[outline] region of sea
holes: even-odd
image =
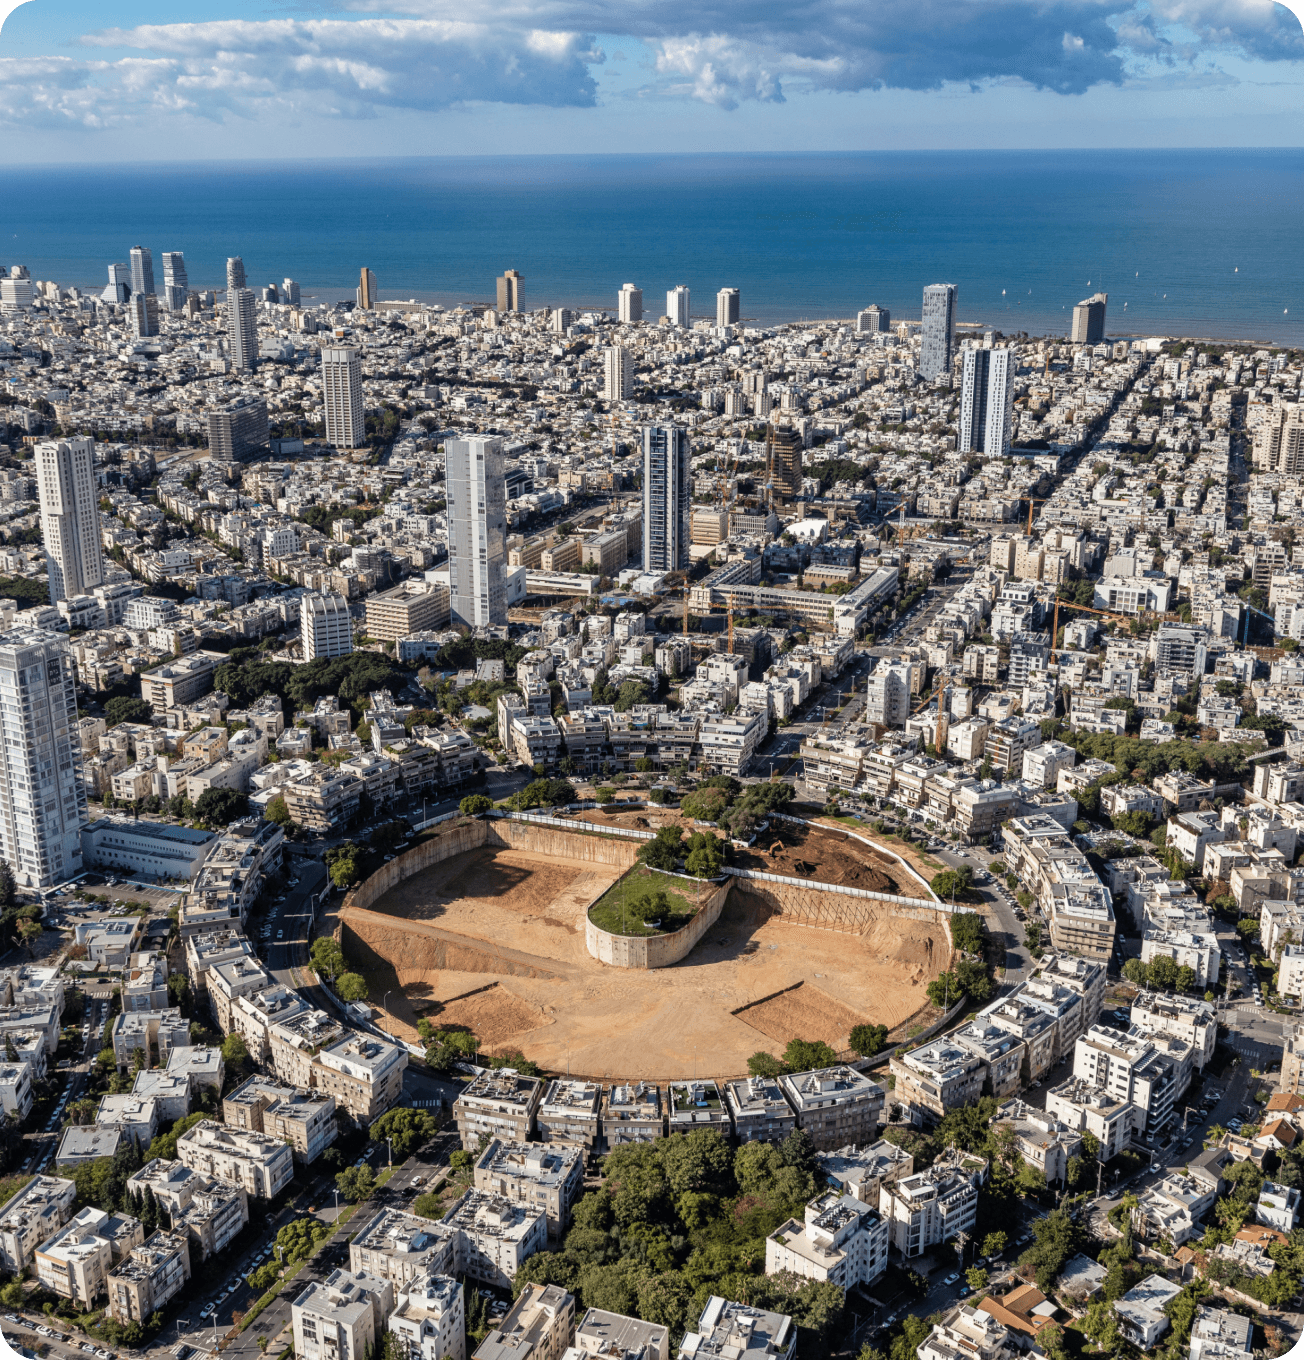
[[[722,285],[740,288],[743,319],[759,325],[850,317],[871,302],[889,308],[896,319],[919,319],[923,286],[940,281],[958,285],[958,322],[1035,335],[1066,334],[1074,303],[1098,290],[1109,294],[1107,329],[1113,335],[1193,336],[1299,346],[1304,338],[1304,149],[489,156],[318,161],[9,167],[0,212],[0,263],[25,263],[34,277],[98,290],[134,244],[150,246],[160,290],[163,251],[183,251],[192,288],[223,287],[227,256],[241,255],[252,286],[297,279],[307,301],[351,298],[362,266],[376,273],[380,298],[456,304],[493,301],[495,277],[508,267],[521,271],[525,307],[613,308],[623,282],[643,288],[645,317],[658,318],[665,290],[687,284],[694,318],[714,316],[714,295]]]

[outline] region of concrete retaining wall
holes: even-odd
[[[590,863],[627,868],[635,863],[641,842],[612,839],[579,831],[569,831],[515,820],[495,819],[478,824],[484,830],[486,844]]]
[[[385,864],[347,894],[341,908],[341,914],[353,908],[368,909],[382,896],[401,881],[454,855],[478,848],[486,843],[489,830],[483,821],[467,819],[449,825],[445,829]]]
[[[733,878],[736,889],[758,898],[772,913],[788,923],[854,934],[864,934],[874,923],[887,919],[912,920],[934,924],[949,920],[949,909],[924,905],[904,905],[900,899],[894,900],[828,892],[817,886],[781,881],[770,875],[764,880],[750,876]]]
[[[606,965],[631,969],[648,970],[670,966],[686,957],[709,929],[718,921],[731,885],[727,880],[715,887],[692,920],[680,930],[661,935],[637,937],[613,934],[597,927],[591,919],[586,918],[586,945],[591,956]]]

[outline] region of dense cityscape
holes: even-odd
[[[135,246],[94,290],[0,268],[0,1109],[0,1303],[6,1340],[25,1355],[330,1360],[1015,1359],[1137,1356],[1221,1360],[1283,1354],[1304,1332],[1304,864],[1304,555],[1303,353],[1265,344],[1122,334],[1103,291],[1073,304],[1068,334],[1036,337],[960,320],[956,286],[924,285],[918,320],[867,302],[844,317],[762,327],[728,285],[696,314],[688,287],[668,287],[663,315],[627,282],[604,311],[528,307],[529,278],[505,268],[488,301],[450,308],[387,296],[365,266],[353,301],[317,302],[292,279],[255,287],[232,256],[223,290],[192,289],[182,254]]]

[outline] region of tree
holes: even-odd
[[[975,1293],[981,1292],[988,1284],[989,1276],[987,1270],[977,1267],[971,1267],[965,1273],[966,1282]]]
[[[166,980],[170,1003],[175,1007],[182,1009],[185,1014],[189,1014],[190,990],[189,980],[186,974],[180,973],[171,973]]]
[[[711,833],[699,831],[691,834],[688,839],[685,866],[688,873],[698,878],[713,878],[719,875],[726,858],[726,843],[719,837]]]
[[[1129,959],[1124,963],[1122,971],[1125,978],[1137,986],[1144,986],[1148,980],[1149,972],[1148,966],[1139,959]]]
[[[1080,1324],[1082,1331],[1095,1342],[1098,1349],[1109,1354],[1116,1354],[1123,1349],[1124,1339],[1118,1329],[1116,1317],[1112,1304],[1102,1300],[1090,1305]]]
[[[682,850],[682,833],[678,825],[667,825],[658,829],[655,839],[645,842],[636,854],[648,867],[666,872],[676,871]]]
[[[414,1151],[438,1132],[438,1122],[433,1115],[408,1107],[398,1107],[388,1112],[370,1126],[369,1135],[373,1141],[379,1142],[387,1138],[391,1139],[393,1155],[396,1161],[403,1161]]]
[[[361,975],[351,972],[344,972],[336,980],[335,989],[339,997],[347,1003],[366,1001],[369,991],[367,984]]]
[[[284,829],[288,829],[294,825],[293,820],[283,796],[279,794],[267,803],[264,813],[265,819],[275,823]]]
[[[333,981],[346,967],[342,950],[338,942],[331,936],[320,936],[314,942],[310,951],[310,960],[315,971],[327,977]]]
[[[886,1025],[861,1024],[852,1028],[849,1037],[850,1047],[863,1058],[874,1056],[886,1046],[889,1031]]]
[[[1178,967],[1175,984],[1178,991],[1188,992],[1194,989],[1197,984],[1197,975],[1194,969],[1185,964]]]
[[[966,912],[953,914],[949,919],[952,942],[956,948],[970,954],[982,955],[984,935],[982,919],[977,913]],[[964,873],[970,872],[966,865]]]
[[[413,1199],[410,1211],[421,1217],[437,1221],[443,1217],[445,1208],[439,1195],[432,1192],[426,1192]]]
[[[772,1078],[782,1075],[787,1070],[784,1064],[773,1055],[765,1051],[759,1051],[750,1056],[747,1063],[749,1075]]]
[[[837,1065],[838,1055],[828,1044],[821,1040],[811,1041],[800,1039],[792,1039],[786,1047],[782,1058],[788,1072],[797,1073],[827,1068]]]
[[[35,944],[42,934],[42,928],[37,922],[28,920],[19,925],[19,936],[30,957],[35,959]]]
[[[11,868],[6,860],[0,859],[0,907],[11,907],[15,901],[16,893],[16,882]]]
[[[336,1185],[342,1197],[349,1203],[356,1203],[369,1197],[375,1189],[375,1173],[368,1164],[360,1166],[351,1166],[335,1177]]]
[[[230,1033],[221,1045],[221,1052],[224,1060],[228,1067],[243,1065],[249,1057],[246,1044],[242,1036],[237,1033]]]
[[[972,871],[968,865],[958,867],[942,871],[935,875],[929,885],[938,898],[949,902],[953,897],[965,899],[973,887]]]
[[[459,802],[459,812],[465,816],[477,816],[491,809],[493,805],[493,800],[483,794],[473,794],[465,797]]]
[[[1167,956],[1160,955],[1151,960],[1148,969],[1148,980],[1151,986],[1171,990],[1176,987],[1178,978],[1178,966],[1175,960]]]
[[[236,790],[224,788],[209,788],[202,793],[195,804],[196,816],[210,826],[225,826],[247,814],[248,808],[248,797]]]
[[[108,726],[112,727],[122,723],[147,723],[153,715],[152,705],[138,697],[119,696],[108,700],[105,706],[105,713]]]
[[[986,1234],[981,1246],[981,1254],[988,1257],[999,1256],[1005,1249],[1008,1243],[1008,1234],[1002,1230]]]

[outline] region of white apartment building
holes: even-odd
[[[76,722],[75,671],[66,640],[49,633],[13,631],[0,634],[0,722],[4,738],[0,745],[0,855],[9,863],[20,887],[45,888],[81,873],[83,866],[81,826],[87,819],[86,793],[79,774],[81,754]]]
[[[405,1345],[407,1360],[466,1360],[466,1337],[464,1292],[460,1282],[448,1274],[430,1274],[396,1286],[395,1306],[386,1326]]]
[[[1199,999],[1178,995],[1146,992],[1133,1000],[1130,1012],[1131,1026],[1147,1034],[1159,1035],[1180,1041],[1192,1048],[1192,1062],[1196,1071],[1201,1071],[1213,1056],[1217,1038],[1217,1018],[1212,1004]]]
[[[326,346],[321,352],[323,398],[326,442],[338,448],[360,448],[366,443],[361,361],[356,349],[348,346]]]
[[[5,1273],[20,1276],[33,1261],[37,1247],[52,1236],[70,1218],[76,1199],[76,1187],[73,1181],[57,1177],[38,1175],[0,1208],[0,1267]]]
[[[916,1350],[917,1360],[1004,1360],[1018,1350],[1007,1328],[988,1312],[968,1304],[961,1304],[948,1321],[934,1323],[932,1332]]]
[[[300,618],[302,653],[305,662],[320,658],[332,658],[350,654],[353,649],[353,630],[347,602],[342,596],[332,593],[309,593],[302,598],[300,604]]]
[[[790,1316],[775,1313],[711,1295],[694,1329],[686,1333],[679,1347],[677,1360],[792,1360],[796,1353],[797,1331]]]
[[[187,1238],[180,1234],[156,1231],[108,1273],[106,1282],[110,1314],[119,1324],[143,1323],[155,1312],[162,1309],[191,1279],[191,1263]]]
[[[95,587],[103,585],[105,573],[99,522],[99,491],[94,472],[94,439],[74,438],[36,444],[34,458],[51,604],[89,594]]]
[[[280,1139],[250,1131],[229,1129],[211,1120],[202,1120],[177,1139],[177,1158],[191,1169],[237,1184],[252,1198],[272,1199],[294,1176],[294,1161],[292,1148]]]
[[[1254,1213],[1256,1221],[1285,1234],[1290,1234],[1298,1223],[1301,1199],[1298,1188],[1288,1187],[1267,1180],[1262,1185]]]
[[[508,1143],[492,1138],[473,1167],[474,1185],[477,1190],[546,1211],[550,1238],[559,1239],[569,1225],[572,1207],[583,1190],[585,1147],[554,1144]]]
[[[643,306],[643,291],[632,283],[625,283],[618,292],[618,320],[623,324],[631,324],[642,320]]]
[[[392,1282],[397,1291],[417,1284],[429,1277],[452,1274],[456,1263],[458,1231],[446,1225],[392,1208],[384,1208],[377,1212],[352,1238],[349,1245],[349,1267],[355,1274],[363,1273]]]
[[[1071,1129],[1092,1134],[1100,1144],[1102,1160],[1108,1160],[1127,1148],[1134,1130],[1138,1132],[1144,1127],[1144,1113],[1138,1111],[1126,1100],[1121,1100],[1089,1082],[1071,1079],[1047,1091],[1046,1113]]]
[[[688,286],[678,285],[666,293],[666,315],[672,325],[687,328],[690,324],[690,310],[691,294]]]
[[[572,1350],[566,1353],[566,1360],[580,1360],[584,1357],[619,1357],[623,1360],[669,1360],[669,1330],[666,1326],[590,1307],[577,1326]]]
[[[508,1289],[523,1262],[547,1244],[547,1216],[544,1210],[473,1189],[467,1191],[441,1220],[459,1230],[456,1272],[496,1287]]]
[[[634,356],[630,351],[618,345],[604,349],[604,385],[603,394],[605,401],[629,401],[633,397],[634,383]]]
[[[309,1284],[294,1300],[291,1307],[295,1355],[310,1360],[366,1360],[383,1331],[386,1319],[394,1308],[394,1290],[390,1282],[336,1268],[323,1280]]]
[[[1196,1317],[1191,1330],[1189,1360],[1248,1360],[1253,1353],[1252,1344],[1253,1322],[1249,1317],[1201,1304],[1197,1309]]]
[[[1063,743],[1051,740],[1024,751],[1022,762],[1022,777],[1024,781],[1032,783],[1042,788],[1056,787],[1060,770],[1073,768],[1077,757],[1076,751]]]
[[[951,1149],[930,1168],[882,1185],[879,1192],[879,1213],[887,1221],[890,1242],[907,1260],[916,1257],[938,1244],[972,1228],[975,1218],[980,1185],[986,1180],[988,1164],[985,1159]]]
[[[177,1161],[155,1158],[127,1181],[132,1193],[142,1194],[148,1186],[157,1204],[166,1211],[173,1232],[186,1234],[192,1263],[206,1259],[224,1250],[249,1221],[248,1197],[241,1187],[228,1181],[197,1172]]]
[[[902,729],[910,715],[910,704],[915,682],[913,662],[880,660],[868,680],[864,721]]]
[[[836,1284],[846,1290],[857,1284],[869,1285],[887,1267],[889,1226],[877,1209],[848,1195],[830,1191],[813,1199],[806,1207],[803,1222],[791,1218],[766,1239],[766,1275],[787,1271],[805,1279]]]
[[[506,498],[503,441],[498,437],[474,436],[445,440],[448,539],[450,582],[450,606],[453,623],[472,627],[499,626],[507,623],[506,564]]]
[[[526,1143],[533,1133],[535,1117],[543,1096],[543,1084],[539,1079],[510,1072],[492,1070],[481,1074],[465,1087],[454,1104],[453,1109],[464,1151],[479,1150],[481,1135],[508,1143]]]
[[[1193,1049],[1180,1040],[1149,1034],[1135,1027],[1126,1033],[1101,1025],[1095,1025],[1075,1044],[1073,1077],[1102,1089],[1117,1100],[1131,1104],[1144,1118],[1145,1131],[1150,1134],[1163,1127],[1173,1116],[1179,1100],[1189,1085],[1193,1061]]]

